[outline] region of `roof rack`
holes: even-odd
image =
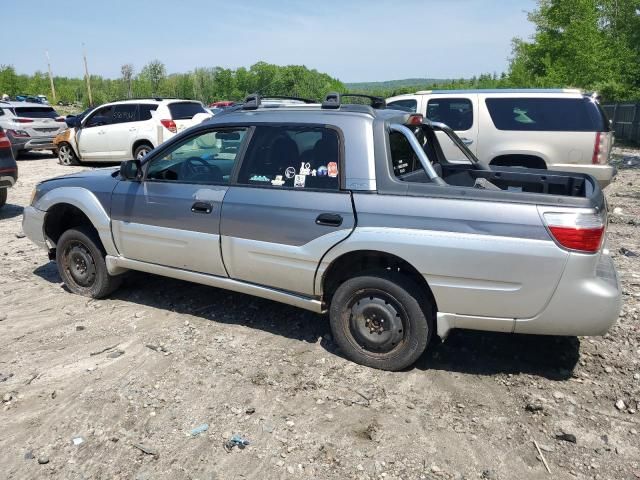
[[[261,100],[269,100],[273,99],[278,100],[292,100],[301,102],[307,104],[315,104],[319,102],[316,100],[305,98],[293,96],[284,96],[274,95],[271,95],[267,96],[261,97]]]
[[[261,104],[261,96],[257,93],[256,93],[248,95],[245,99],[242,105],[242,109],[245,110],[254,110],[258,109]]]
[[[386,108],[386,103],[384,99],[380,97],[363,94],[345,93],[341,94],[337,92],[332,92],[327,94],[322,104],[322,109],[337,109],[341,107],[343,97],[348,97],[365,98],[370,100],[371,102],[370,106],[375,109],[382,109]]]

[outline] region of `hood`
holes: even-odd
[[[58,188],[77,187],[86,189],[93,193],[103,205],[106,211],[110,210],[108,206],[110,202],[111,193],[120,180],[119,171],[119,167],[110,167],[78,172],[45,180],[40,183],[36,186],[36,193],[32,204],[35,205],[40,198],[50,191]]]

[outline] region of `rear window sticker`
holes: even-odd
[[[295,175],[294,183],[294,187],[297,188],[305,187],[306,175]]]
[[[311,170],[311,176],[315,176],[314,177],[318,174],[317,173],[316,169],[312,169],[314,170]]]
[[[328,176],[331,177],[337,177],[338,173],[338,167],[337,162],[329,162],[327,167],[328,169]]]
[[[328,172],[328,170],[326,166],[319,166],[317,170],[317,176],[327,176]]]
[[[295,167],[287,167],[285,171],[285,177],[288,179],[294,178],[295,175],[296,177],[296,172]]]
[[[310,163],[308,163],[302,162],[301,165],[299,172],[300,175],[309,175],[310,173]]]
[[[248,180],[252,181],[256,181],[267,182],[271,180],[267,177],[262,175],[254,175]]]
[[[282,175],[277,175],[275,179],[273,180],[271,180],[271,184],[275,186],[282,186],[285,182],[285,180],[283,180]]]

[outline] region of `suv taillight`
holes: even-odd
[[[0,148],[10,148],[11,146],[11,144],[9,140],[4,131],[0,130]]]
[[[177,129],[176,125],[174,121],[170,119],[164,119],[160,120],[161,124],[171,132],[173,133],[177,133]]]
[[[605,132],[597,132],[594,147],[593,155],[592,160],[592,164],[597,165],[606,164],[608,160],[608,156],[610,148],[610,143],[611,139],[609,134]]]
[[[17,118],[17,117],[12,120],[16,123],[33,123],[34,121],[33,119],[25,118]]]
[[[548,212],[543,214],[545,222],[553,238],[563,247],[568,249],[586,253],[594,253],[598,252],[603,241],[605,230],[605,221],[602,215],[591,213],[564,213]]]

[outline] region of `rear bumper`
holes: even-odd
[[[24,207],[22,225],[24,234],[34,243],[38,246],[48,251],[48,248],[44,232],[44,220],[46,213],[45,211],[39,210],[31,206]]]
[[[561,280],[550,302],[538,317],[527,319],[516,319],[514,333],[579,336],[604,335],[618,318],[622,303],[621,291],[613,260],[607,253],[602,253],[594,270],[592,261],[581,254],[571,254]]]
[[[7,130],[7,135],[15,152],[22,150],[50,150],[56,148],[53,141],[54,141],[55,136],[44,136],[20,137],[15,137]]]
[[[588,174],[594,177],[600,185],[603,188],[610,184],[613,178],[617,173],[617,169],[611,165],[573,164],[553,164],[548,166],[549,170],[550,170]]]
[[[0,188],[9,188],[11,187],[15,184],[16,180],[16,176],[12,175],[8,175],[2,174],[0,171]]]

